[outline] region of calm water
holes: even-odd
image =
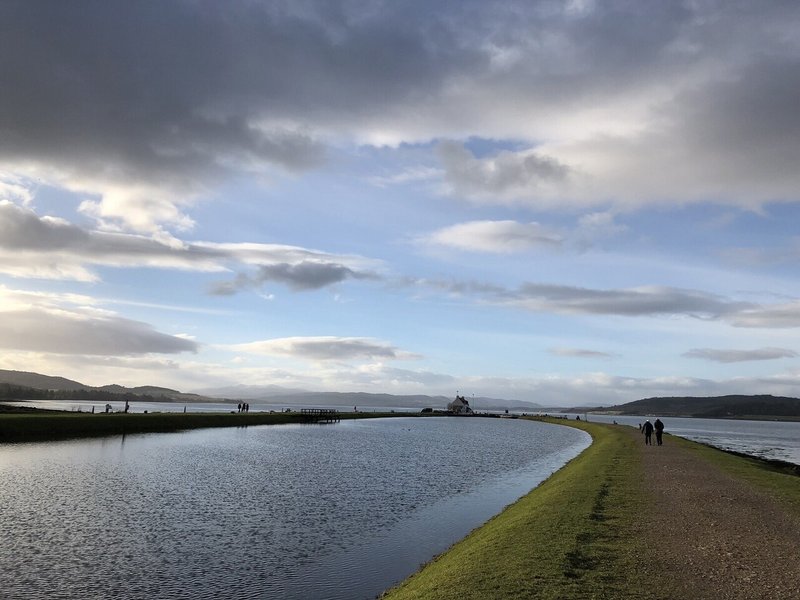
[[[666,432],[727,450],[731,450],[764,458],[775,459],[800,464],[800,422],[776,421],[764,421],[662,417]],[[635,427],[647,419],[654,421],[656,416],[616,416],[588,414],[589,421],[610,423],[614,421]]]
[[[725,449],[765,458],[776,459],[800,464],[800,422],[762,421],[666,417],[666,426],[669,433]],[[91,411],[92,403],[67,401],[42,401],[11,403],[60,410],[81,411]],[[153,403],[141,402],[130,405],[134,412],[150,411],[171,412],[184,411],[184,405],[173,403]],[[653,416],[613,416],[589,414],[590,420],[610,423],[614,421],[634,426]],[[236,406],[228,403],[195,403],[185,405],[187,412],[235,411]],[[284,406],[262,403],[251,403],[251,411],[283,410]],[[397,412],[418,412],[419,409],[398,407],[391,410]],[[121,412],[125,403],[112,403],[113,410]],[[390,410],[381,408],[359,407],[359,411]],[[96,410],[102,411],[105,403],[94,403]],[[577,414],[571,413],[567,417],[574,419]],[[338,407],[341,411],[347,407]]]
[[[372,598],[533,487],[588,445],[589,436],[577,430],[516,419],[397,418],[315,425],[263,426],[32,444],[0,445],[0,540],[0,595],[6,599],[39,598]]]

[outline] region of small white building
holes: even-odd
[[[447,405],[447,410],[452,413],[462,415],[468,414],[472,414],[472,409],[469,405],[468,401],[462,396],[456,395],[455,399]]]

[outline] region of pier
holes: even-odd
[[[340,416],[338,410],[334,409],[310,408],[303,408],[300,412],[305,422],[324,423],[340,422]]]

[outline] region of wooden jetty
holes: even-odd
[[[303,408],[300,412],[302,417],[306,422],[323,423],[331,423],[340,421],[340,416],[338,410],[334,409],[312,408]]]

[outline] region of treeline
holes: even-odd
[[[735,407],[720,406],[709,410],[698,416],[709,417],[744,416],[789,416],[796,417],[800,416],[800,407],[797,403],[782,402],[778,401],[770,403],[754,401],[737,404]]]
[[[621,405],[617,407],[621,414],[657,414],[677,416],[704,417],[744,417],[749,416],[800,417],[800,399],[789,397],[778,397],[770,395],[730,395],[715,397],[661,397],[644,399]]]
[[[23,400],[61,400],[95,402],[121,402],[130,401],[170,402],[172,398],[162,395],[156,396],[145,394],[136,394],[128,392],[119,393],[93,389],[77,390],[45,390],[4,383],[0,383],[0,401]]]

